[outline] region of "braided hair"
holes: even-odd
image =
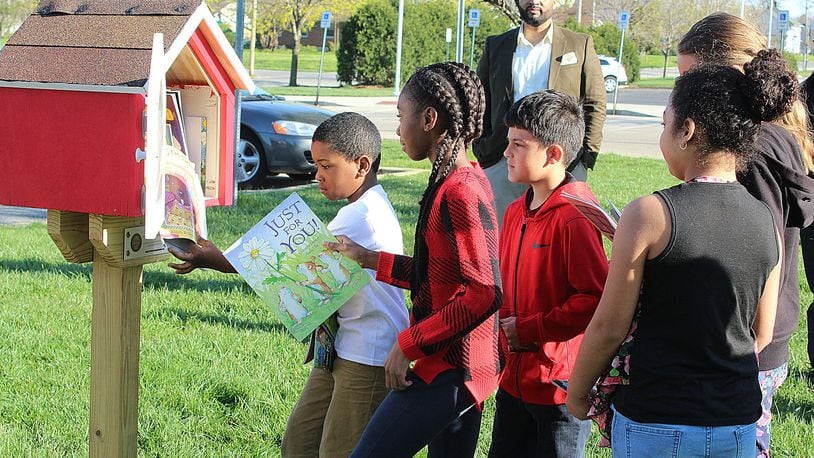
[[[430,107],[446,115],[447,123],[445,135],[438,148],[438,154],[432,165],[428,188],[432,188],[434,183],[443,181],[450,172],[460,150],[461,142],[464,150],[482,134],[485,108],[485,93],[481,82],[474,71],[463,64],[452,62],[443,62],[420,68],[416,72],[407,82],[403,91],[415,104],[419,110]],[[448,158],[445,167],[441,171],[441,167]]]
[[[464,64],[452,62],[443,62],[420,68],[412,75],[405,85],[403,92],[415,105],[419,111],[431,106],[441,115],[438,120],[445,119],[447,124],[441,141],[437,148],[437,154],[433,163],[427,186],[421,199],[416,234],[421,234],[427,227],[431,203],[437,190],[449,174],[461,150],[465,150],[482,134],[486,102],[483,86],[476,73]],[[419,284],[425,280],[428,250],[421,236],[415,238],[412,293],[417,293]]]

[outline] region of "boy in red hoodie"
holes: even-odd
[[[608,269],[600,232],[574,207],[561,196],[563,192],[596,201],[587,184],[575,180],[565,169],[579,151],[584,133],[584,121],[581,107],[573,97],[552,89],[531,94],[515,102],[506,115],[509,143],[504,153],[508,161],[509,181],[530,184],[529,190],[507,207],[500,235],[500,269],[503,286],[503,303],[500,310],[501,326],[508,340],[511,353],[501,374],[489,456],[583,457],[591,422],[578,420],[566,411],[566,393],[552,382],[569,378],[586,328],[599,302]]]

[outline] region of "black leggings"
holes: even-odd
[[[802,253],[807,282],[810,290],[814,293],[814,224],[801,230],[800,236],[802,249]],[[812,302],[807,309],[807,323],[808,335],[807,346],[809,361],[814,370],[814,302]]]

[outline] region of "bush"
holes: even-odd
[[[618,58],[621,30],[614,24],[607,23],[596,27],[584,28],[577,25],[575,19],[569,18],[565,24],[566,28],[588,34],[592,36],[597,54]],[[634,82],[640,80],[640,59],[638,51],[639,45],[626,34],[622,58],[622,63],[625,67],[629,82]]]
[[[348,83],[353,80],[368,84],[392,85],[395,77],[397,11],[390,2],[374,0],[361,8],[351,17],[343,30],[337,55],[339,80]],[[452,2],[441,0],[432,0],[425,2],[405,4],[402,50],[401,83],[405,82],[419,67],[446,60],[446,28],[451,28],[455,37],[457,8]],[[504,32],[511,27],[508,19],[489,5],[475,0],[466,9],[476,8],[481,10],[481,23],[475,34],[475,43],[473,65],[477,66],[487,36]],[[472,30],[465,24],[463,63],[469,64]],[[450,44],[449,60],[453,60],[455,56],[455,42]],[[363,56],[378,56],[378,60],[373,61]],[[387,17],[391,22],[387,25],[380,21]],[[381,37],[394,37],[390,41]]]
[[[786,52],[785,51],[782,53],[785,61],[792,71],[797,72],[799,67],[798,64],[798,54],[794,53]]]
[[[338,78],[341,82],[350,83],[357,81],[364,84],[379,84],[384,85],[391,84],[394,79],[395,59],[395,48],[387,37],[396,37],[397,13],[395,7],[387,0],[373,0],[360,8],[350,18],[345,25],[340,38],[340,45],[337,51],[337,67]]]

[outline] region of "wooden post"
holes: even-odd
[[[142,266],[126,267],[116,267],[111,265],[94,249],[93,272],[93,306],[92,310],[90,408],[90,432],[89,455],[93,457],[137,457],[138,390],[140,317],[142,278]]]
[[[166,251],[153,251],[140,257],[131,256],[134,247],[125,245],[125,233],[132,233],[132,227],[143,227],[143,218],[129,218],[48,210],[48,232],[67,261],[76,263],[93,262],[92,288],[93,305],[92,309],[89,455],[94,458],[137,457],[137,442],[140,318],[143,264],[168,259]],[[124,259],[125,251],[129,254],[128,259]]]

